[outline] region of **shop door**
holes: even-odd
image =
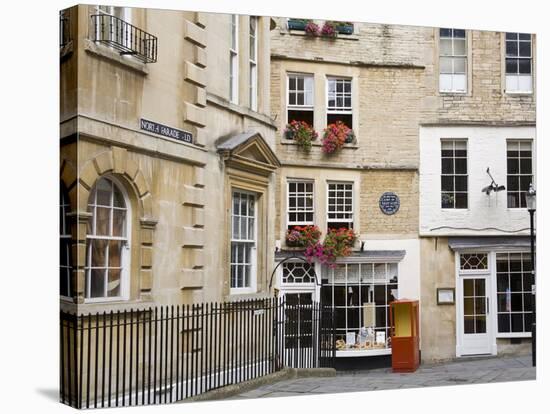
[[[315,326],[313,292],[292,292],[294,293],[284,292],[285,302],[285,317],[284,332],[285,354],[285,365],[291,367],[306,367],[312,359]]]
[[[459,275],[458,294],[458,321],[457,325],[459,346],[457,350],[458,356],[467,355],[474,355],[491,354],[493,338],[493,332],[490,314],[490,279],[489,275],[478,275],[468,276]]]

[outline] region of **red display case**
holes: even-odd
[[[390,303],[390,315],[392,358],[392,368],[394,372],[414,372],[418,367],[420,362],[419,349],[419,304],[418,300],[413,300],[401,299]]]

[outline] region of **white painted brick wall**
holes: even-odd
[[[477,235],[481,236],[494,235],[520,234],[525,235],[529,234],[529,215],[526,209],[507,209],[507,190],[487,195],[480,190],[492,182],[486,172],[488,166],[497,184],[506,185],[507,164],[506,157],[506,139],[535,139],[535,127],[420,127],[420,236],[467,235]],[[441,163],[440,142],[441,138],[468,138],[468,209],[441,209]],[[520,229],[527,229],[517,233],[513,232]],[[496,229],[477,230],[490,227]],[[438,230],[442,225],[447,227]],[[532,157],[536,158],[535,150]],[[453,229],[448,227],[464,229]]]

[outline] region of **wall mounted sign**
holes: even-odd
[[[440,305],[451,305],[455,303],[455,289],[453,288],[437,288],[437,304]]]
[[[379,205],[382,212],[387,215],[392,215],[396,213],[399,209],[400,205],[400,201],[398,195],[392,192],[386,192],[381,195],[379,201]]]
[[[140,121],[140,129],[149,132],[181,141],[189,143],[193,143],[193,135],[189,132],[181,130],[141,118]]]

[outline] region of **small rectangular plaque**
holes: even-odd
[[[189,132],[181,130],[141,118],[140,121],[140,129],[148,132],[167,137],[181,141],[189,143],[193,143],[193,135]]]
[[[455,289],[453,288],[437,288],[437,304],[440,305],[451,305],[455,303]]]

